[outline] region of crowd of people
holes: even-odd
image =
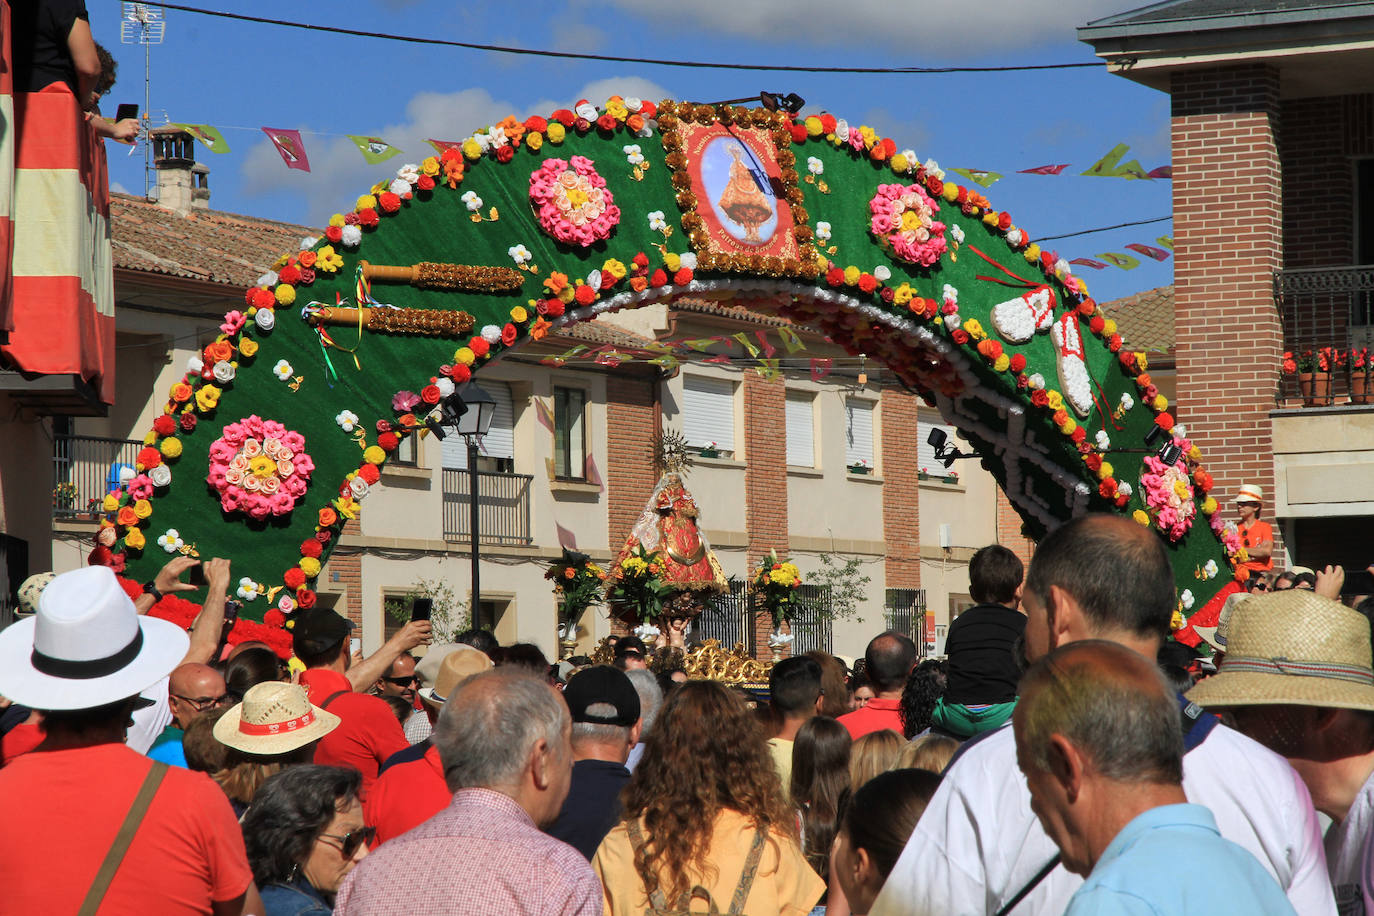
[[[351,653],[351,623],[328,609],[297,610],[290,666],[263,644],[222,644],[228,562],[206,562],[210,596],[190,632],[145,614],[159,595],[180,592],[190,559],[174,559],[134,602],[104,566],[40,578],[22,589],[34,612],[0,634],[1,819],[0,872],[3,912],[129,912],[243,914],[535,913],[606,914],[1216,913],[1374,913],[1374,679],[1369,618],[1326,595],[1339,571],[1314,575],[1313,589],[1241,592],[1206,636],[1217,647],[1208,660],[1167,638],[1178,602],[1167,552],[1155,534],[1125,518],[1090,515],[1064,524],[1040,542],[1028,569],[1005,547],[984,547],[969,563],[973,607],[954,621],[943,658],[925,658],[903,633],[879,633],[852,668],[826,652],[799,654],[773,664],[766,694],[648,666],[659,659],[634,636],[618,639],[606,665],[584,657],[552,665],[534,645],[501,646],[484,630],[433,646],[428,623],[410,622],[366,659]]]

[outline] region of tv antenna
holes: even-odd
[[[151,47],[164,41],[166,24],[163,9],[150,5],[126,0],[122,4],[120,39],[122,44],[139,44],[145,47],[145,101],[142,118],[141,131],[144,144],[145,165],[144,184],[144,197],[148,197],[150,188],[153,165],[151,160],[152,150],[148,134],[150,122],[151,97],[150,80],[151,58]]]

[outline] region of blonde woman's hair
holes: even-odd
[[[946,735],[926,734],[909,742],[902,748],[892,769],[903,769],[910,768],[926,770],[938,774],[942,773],[959,746],[959,741]]]
[[[855,791],[875,776],[892,768],[904,744],[904,738],[894,730],[886,729],[862,736],[855,740],[851,752],[849,768],[850,772],[850,784]]]

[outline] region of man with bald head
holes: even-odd
[[[1059,863],[1057,848],[1031,809],[1031,796],[1017,766],[1013,729],[1006,725],[967,742],[951,764],[869,914],[875,916],[904,914],[1061,913],[1083,881]],[[1022,593],[1026,613],[1025,652],[1032,664],[1059,647],[1088,639],[1107,640],[1153,662],[1168,630],[1177,601],[1168,553],[1156,532],[1120,516],[1092,515],[1071,520],[1048,534],[1037,547]],[[1320,828],[1307,790],[1282,758],[1178,697],[1176,724],[1184,740],[1183,787],[1189,801],[1208,807],[1223,836],[1249,851],[1284,890],[1293,909],[1300,913],[1333,916],[1336,907],[1322,852]]]
[[[913,640],[903,634],[887,631],[871,640],[865,652],[865,670],[876,696],[862,707],[838,718],[855,740],[869,733],[888,729],[904,734],[900,713],[900,700],[908,676],[918,660],[918,651]]]
[[[155,741],[147,756],[155,760],[183,767],[187,766],[182,744],[185,731],[192,721],[205,713],[229,704],[225,681],[219,672],[207,665],[193,662],[181,664],[169,677],[168,702],[173,718],[172,722]]]

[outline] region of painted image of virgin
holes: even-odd
[[[770,240],[777,226],[776,202],[763,169],[750,152],[736,139],[725,137],[711,142],[705,151],[703,173],[710,195],[714,198],[716,211],[723,217],[722,226],[734,237],[745,244],[764,245]]]

